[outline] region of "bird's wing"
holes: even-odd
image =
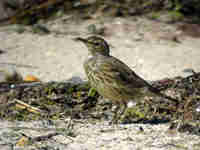
[[[161,93],[160,92],[159,90],[151,86],[150,84],[140,77],[125,64],[116,58],[114,57],[108,57],[105,59],[101,59],[104,61],[101,63],[99,63],[98,70],[100,75],[100,72],[103,73],[105,78],[107,77],[108,81],[112,84],[109,85],[116,89],[120,90],[123,89],[123,92],[131,94],[133,91],[143,91],[138,89],[142,88],[144,89],[148,88],[151,92],[156,94],[169,100],[171,100],[177,104],[178,100],[177,100],[166,95]],[[144,93],[146,91],[145,89]]]
[[[117,84],[117,86],[124,86],[124,88],[141,88],[147,86],[148,83],[143,79],[140,77],[126,65],[126,64],[114,57],[109,57],[106,59],[104,59],[104,62],[100,63],[99,70],[100,72],[104,73],[104,76],[110,78],[110,80]]]

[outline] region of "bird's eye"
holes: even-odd
[[[99,46],[101,44],[99,43],[94,43],[94,45]]]

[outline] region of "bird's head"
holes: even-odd
[[[87,38],[81,38],[79,37],[75,39],[82,42],[87,46],[87,47],[89,51],[93,56],[98,55],[110,56],[109,55],[110,51],[109,46],[106,41],[102,38],[97,36],[91,36]]]

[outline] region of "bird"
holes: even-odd
[[[93,35],[86,38],[77,37],[76,40],[84,43],[88,49],[89,53],[89,57],[85,60],[83,66],[89,82],[92,88],[96,90],[100,95],[107,99],[111,100],[112,103],[116,104],[115,114],[112,120],[114,123],[118,121],[120,116],[126,111],[127,105],[130,101],[137,101],[143,96],[147,94],[154,95],[158,95],[165,98],[177,103],[177,100],[166,95],[162,93],[151,85],[141,77],[134,72],[130,67],[120,60],[110,54],[110,49],[109,45],[102,37]],[[122,105],[123,107],[120,113],[118,113]]]

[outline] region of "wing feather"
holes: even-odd
[[[117,83],[117,86],[126,88],[141,88],[145,86],[147,86],[148,83],[143,79],[140,77],[126,65],[126,64],[119,60],[114,57],[106,57],[108,58],[103,60],[105,61],[101,63],[99,63],[99,71],[108,74],[105,76],[109,76],[110,79],[112,77],[113,82]],[[102,60],[101,58],[100,60]]]

